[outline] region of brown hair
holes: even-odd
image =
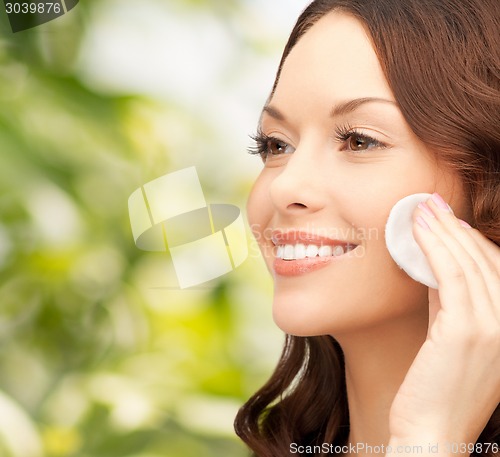
[[[404,117],[415,134],[436,154],[437,158],[460,175],[470,203],[472,225],[500,246],[500,10],[498,0],[316,0],[310,4],[300,16],[286,45],[273,88],[274,93],[285,60],[299,39],[325,14],[338,10],[352,15],[363,23],[369,33],[383,70]],[[299,337],[287,335],[280,361],[270,379],[240,410],[235,421],[235,431],[258,457],[274,457],[290,455],[290,444],[294,442],[306,446],[320,446],[324,443],[345,445],[349,432],[349,422],[343,356],[340,346],[331,336]],[[498,406],[477,442],[500,443],[500,407]],[[496,454],[491,451],[476,455],[492,456]]]

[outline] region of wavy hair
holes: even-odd
[[[316,0],[311,3],[300,16],[285,47],[271,95],[275,90],[286,58],[300,38],[323,16],[333,11],[341,11],[354,17],[363,24],[371,39],[383,71],[405,120],[413,131],[435,154],[441,164],[453,170],[461,177],[471,210],[472,225],[495,243],[500,246],[500,8],[498,0]],[[235,420],[235,431],[257,457],[275,457],[289,455],[292,441],[321,449],[322,443],[345,445],[349,434],[349,422],[343,353],[338,343],[330,336],[299,337],[287,335],[279,363],[268,382],[250,398],[240,410]],[[500,444],[500,409],[498,405],[477,442]],[[472,455],[489,457],[497,454],[490,451]]]

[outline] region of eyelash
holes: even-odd
[[[387,148],[387,145],[355,128],[346,125],[344,126],[339,126],[335,129],[335,133],[334,137],[336,141],[343,144],[344,146],[343,150],[352,151],[350,152],[360,154],[366,150],[356,151],[348,148],[348,141],[353,138],[356,138],[365,142],[373,146],[374,148],[383,149]],[[270,153],[269,149],[271,145],[281,144],[288,147],[288,143],[277,138],[265,134],[259,129],[256,134],[249,137],[256,143],[248,148],[248,153],[255,155],[259,155],[264,161]],[[272,154],[276,156],[281,154]]]
[[[373,145],[374,148],[380,149],[384,149],[388,147],[386,144],[376,139],[371,136],[364,133],[359,130],[348,125],[338,126],[335,130],[335,140],[342,143],[346,146],[348,141],[354,137],[365,141],[369,144]],[[354,153],[361,153],[352,149],[341,149],[344,150],[348,150]]]
[[[248,153],[254,155],[260,155],[260,156],[264,162],[270,153],[269,150],[271,145],[282,144],[287,146],[288,144],[286,142],[282,141],[275,137],[269,136],[265,134],[259,129],[256,134],[249,136],[254,141],[254,145],[248,148]]]

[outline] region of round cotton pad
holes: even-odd
[[[399,267],[403,269],[411,278],[432,288],[437,289],[438,285],[426,258],[413,236],[412,229],[413,224],[412,217],[414,211],[418,204],[427,200],[432,196],[427,193],[419,193],[410,195],[402,199],[395,204],[390,213],[386,224],[385,235],[386,244],[390,254]]]

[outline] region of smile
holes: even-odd
[[[356,246],[351,244],[346,244],[344,245],[338,244],[334,246],[330,245],[319,245],[311,244],[307,245],[298,243],[294,245],[290,244],[280,245],[277,248],[276,257],[285,260],[299,260],[307,258],[312,258],[319,257],[323,258],[328,257],[338,257],[343,255],[348,252],[352,251]]]
[[[272,242],[276,247],[274,264],[273,265],[275,273],[284,276],[295,276],[304,274],[326,266],[336,259],[344,256],[355,249],[357,245],[350,242],[337,240],[305,232],[297,231],[274,231],[272,237]]]

